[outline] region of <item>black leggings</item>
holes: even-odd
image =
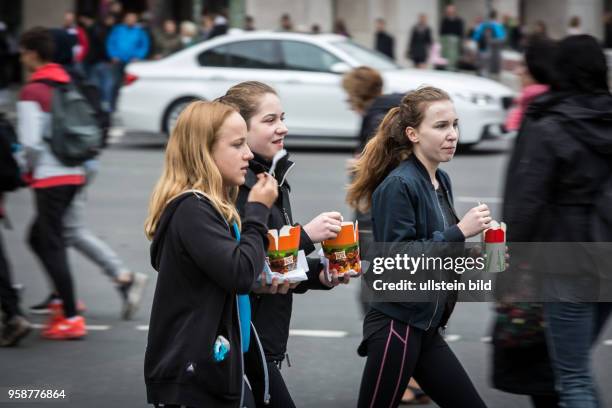
[[[414,377],[426,394],[442,408],[453,407],[464,407],[477,408],[486,407],[464,369],[437,329],[421,330],[397,321],[392,320],[387,326],[373,334],[367,340],[367,359],[360,388],[358,408],[386,408],[397,407],[410,378]]]
[[[68,318],[76,315],[75,299],[73,283],[68,263],[66,246],[63,233],[63,217],[78,190],[79,186],[60,186],[34,190],[36,202],[36,215],[30,230],[29,242],[31,247],[40,260],[52,281],[53,285],[63,302],[64,314]]]

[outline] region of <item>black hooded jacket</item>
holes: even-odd
[[[508,226],[508,242],[592,242],[590,223],[594,198],[612,172],[612,98],[611,94],[571,95],[551,92],[538,97],[529,107],[518,135],[507,173],[504,197],[503,218]]]
[[[285,358],[292,310],[292,293],[305,293],[309,289],[330,289],[319,282],[319,274],[321,270],[321,265],[318,258],[308,258],[308,280],[301,283],[294,289],[283,295],[251,294],[252,320],[257,330],[268,361],[281,361]],[[288,173],[294,165],[286,156],[277,163],[275,175],[279,185],[279,191],[278,198],[271,210],[267,222],[267,227],[271,229],[279,229],[286,225],[294,225],[289,197],[290,187],[286,179]],[[271,163],[255,154],[255,158],[250,161],[245,184],[240,187],[237,203],[237,207],[242,216],[244,214],[246,200],[251,189],[257,181],[257,174],[270,170]],[[313,243],[302,227],[300,239],[300,248],[307,255],[313,252],[315,248]]]
[[[363,118],[359,135],[359,149],[356,153],[361,153],[369,140],[374,136],[379,125],[384,117],[388,112],[391,109],[399,106],[404,95],[400,93],[393,93],[395,94],[382,95],[374,100],[367,110]]]
[[[247,203],[243,209],[244,215],[240,242],[236,241],[227,222],[206,197],[192,191],[181,195],[168,204],[161,217],[151,247],[151,264],[159,273],[154,296],[150,320],[144,370],[148,402],[200,407],[241,408],[244,365],[236,294],[248,294],[264,264],[267,233],[265,222],[270,210],[262,203]],[[215,362],[213,358],[213,345],[220,334],[230,342],[230,351],[223,361]],[[250,351],[259,347],[251,336]]]

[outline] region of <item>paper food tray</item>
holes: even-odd
[[[270,268],[268,262],[264,262],[264,267],[263,276],[265,276],[266,282],[268,285],[272,284],[272,280],[275,276],[278,279],[279,283],[283,283],[287,280],[291,283],[296,283],[304,281],[308,279],[306,273],[309,269],[307,261],[306,256],[303,250],[299,250],[298,253],[297,269],[284,273],[273,272]],[[261,282],[261,275],[257,282]]]

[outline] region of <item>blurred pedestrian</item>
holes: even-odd
[[[253,290],[251,297],[253,323],[261,338],[268,371],[270,400],[269,405],[261,398],[267,388],[265,375],[260,372],[258,364],[248,364],[256,358],[247,355],[247,375],[252,386],[258,407],[285,408],[296,407],[280,372],[281,366],[287,355],[287,348],[294,293],[301,294],[310,289],[321,289],[326,290],[339,283],[336,272],[332,272],[332,282],[326,281],[326,274],[318,258],[308,258],[308,280],[292,285],[287,279],[283,284],[274,280],[270,286],[262,281],[261,285]],[[268,85],[253,80],[233,86],[218,100],[237,107],[248,125],[247,141],[253,155],[249,162],[245,183],[240,186],[237,201],[237,207],[243,218],[247,198],[255,185],[258,175],[269,172],[274,155],[282,149],[288,130],[284,123],[284,112],[276,91]],[[280,229],[285,225],[295,225],[292,214],[290,198],[291,188],[287,180],[288,174],[295,164],[286,156],[277,163],[274,176],[278,183],[278,197],[271,209],[267,224],[268,229]],[[300,248],[307,255],[313,252],[316,244],[328,239],[335,239],[341,228],[342,216],[339,212],[331,211],[322,213],[301,227]]]
[[[84,61],[85,70],[89,81],[93,84],[98,87],[100,93],[101,105],[106,112],[110,112],[113,95],[114,83],[115,85],[113,69],[110,58],[108,54],[106,44],[111,31],[115,24],[114,16],[109,15],[89,26],[87,31],[90,42],[90,49]]]
[[[430,48],[433,42],[431,30],[427,22],[427,16],[423,13],[419,14],[419,15],[417,24],[412,28],[411,34],[409,40],[409,45],[407,50],[406,57],[411,60],[416,68],[425,68],[427,59],[428,59]]]
[[[590,364],[591,351],[612,309],[611,303],[592,303],[599,299],[600,285],[603,281],[590,263],[580,263],[569,271],[567,265],[581,255],[579,249],[590,242],[601,240],[594,232],[606,227],[601,221],[608,213],[599,213],[595,205],[597,197],[605,197],[610,191],[602,191],[610,177],[612,157],[612,99],[608,86],[608,68],[603,50],[595,38],[587,35],[574,35],[560,41],[553,64],[557,70],[549,93],[542,95],[531,103],[520,130],[508,168],[505,185],[503,214],[508,227],[508,240],[514,242],[577,242],[581,243],[569,257],[559,254],[541,271],[546,299],[555,300],[544,304],[547,339],[561,407],[600,407]],[[610,228],[604,232],[609,238],[612,234]]]
[[[217,12],[213,14],[213,25],[212,29],[208,35],[207,39],[211,39],[218,36],[225,35],[228,30],[228,21],[225,15],[221,12]]]
[[[496,78],[501,73],[501,53],[506,37],[506,33],[502,24],[497,21],[497,10],[491,10],[488,20],[483,22],[475,29],[472,38],[478,45],[479,64],[479,75]]]
[[[349,186],[347,200],[352,207],[363,212],[371,209],[374,242],[414,242],[433,247],[436,242],[461,243],[485,230],[491,221],[490,212],[485,204],[472,208],[460,221],[454,210],[449,176],[438,165],[452,160],[458,139],[458,121],[453,104],[448,94],[437,88],[426,86],[407,93],[399,105],[388,112],[353,168],[354,180]],[[358,407],[397,407],[410,378],[414,377],[433,401],[442,407],[485,407],[472,382],[441,334],[454,308],[458,292],[441,291],[437,293],[435,302],[372,302],[364,320],[362,341],[358,349],[359,355],[367,358],[361,382]]]
[[[167,18],[162,25],[162,29],[154,32],[154,40],[155,51],[154,58],[157,59],[163,58],[181,49],[182,47],[181,37],[177,31],[177,27],[175,21]]]
[[[285,32],[290,32],[294,31],[293,24],[290,14],[286,13],[285,13],[281,15],[280,20],[280,26],[278,30],[278,31]]]
[[[114,88],[113,97],[111,105],[111,111],[115,110],[116,103],[120,87],[122,86],[125,68],[128,63],[145,59],[149,52],[150,44],[150,39],[146,31],[138,25],[138,14],[133,12],[126,13],[122,24],[114,26],[108,37],[106,45],[108,54],[114,69]]]
[[[244,30],[247,31],[255,31],[256,29],[255,25],[254,18],[253,16],[247,15],[246,17],[245,15],[244,26]]]
[[[493,351],[492,362],[492,381],[495,388],[507,392],[529,396],[534,408],[557,408],[559,400],[555,387],[554,377],[547,347],[542,303],[528,302],[512,302],[513,298],[535,298],[534,282],[509,293],[505,293],[503,299],[495,305],[496,312],[492,338]],[[554,62],[556,45],[553,41],[541,36],[536,35],[529,38],[525,46],[524,61],[517,70],[522,84],[522,89],[515,107],[510,112],[506,121],[506,129],[518,132],[531,104],[537,104],[538,98],[546,93],[554,79]],[[510,279],[517,283],[522,278],[521,274],[527,268],[534,268],[528,265],[518,265],[508,274],[500,274],[497,280],[497,285],[504,285],[505,281]]]
[[[506,45],[513,50],[518,51],[520,50],[523,35],[521,25],[518,20],[518,19],[507,14],[503,18],[502,22],[505,31],[507,35]]]
[[[151,240],[151,263],[159,274],[152,307],[144,369],[148,403],[168,407],[255,407],[252,393],[244,377],[243,353],[257,345],[250,345],[251,333],[248,294],[263,269],[266,255],[268,229],[266,223],[277,194],[277,181],[268,174],[260,174],[247,199],[242,223],[232,199],[244,182],[248,162],[253,156],[247,145],[247,126],[236,110],[224,104],[198,101],[191,104],[181,113],[170,137],[166,151],[163,173],[153,191],[145,227],[146,236]]]
[[[607,49],[612,48],[612,12],[606,12],[604,16],[604,39],[603,46]]]
[[[5,254],[2,234],[0,230],[0,311],[2,315],[2,331],[0,335],[0,347],[8,347],[17,345],[31,330],[31,325],[25,318],[19,304],[19,294],[13,284],[9,262]],[[0,223],[9,228],[10,224],[6,215],[4,204],[5,194],[16,189],[21,186],[20,168],[15,157],[18,146],[16,133],[13,127],[0,110]]]
[[[196,24],[191,21],[182,21],[180,24],[180,36],[182,48],[184,49],[196,44],[202,40],[202,37],[198,37],[198,29]]]
[[[533,35],[537,35],[546,38],[548,38],[548,31],[547,26],[545,22],[541,20],[537,20],[534,24],[532,32]]]
[[[116,252],[105,242],[93,234],[87,227],[85,221],[85,213],[87,202],[87,191],[85,185],[77,194],[64,216],[63,225],[63,233],[66,245],[75,249],[82,255],[99,266],[106,275],[110,278],[122,301],[121,316],[124,320],[132,320],[140,305],[144,289],[148,279],[145,274],[134,272],[127,268],[124,262]],[[44,301],[31,307],[30,312],[38,314],[43,314],[50,311],[51,306],[58,298],[57,292],[52,292]],[[85,163],[86,175],[86,186],[90,186],[98,171],[99,162],[96,158]]]
[[[79,24],[79,22],[76,17],[75,13],[71,11],[67,11],[64,15],[63,28],[68,34],[76,36],[77,42],[73,47],[72,51],[73,55],[73,66],[67,68],[71,69],[73,68],[82,73],[83,71],[82,63],[89,51],[89,40],[85,28]]]
[[[394,55],[395,47],[395,41],[393,36],[389,34],[386,30],[386,21],[382,18],[376,18],[375,47],[376,50],[392,59],[395,59]]]
[[[0,20],[0,106],[4,105],[9,103],[8,89],[9,81],[9,68],[10,62],[9,53],[8,30],[6,24]]]
[[[457,14],[456,6],[453,4],[448,4],[445,9],[445,14],[440,26],[440,41],[442,48],[442,57],[446,59],[447,63],[447,70],[456,71],[458,62],[462,52],[462,43],[464,35],[464,21]]]
[[[314,24],[311,26],[310,33],[313,34],[319,34],[321,33],[321,29],[319,24]]]
[[[522,122],[529,105],[534,99],[548,91],[553,79],[554,71],[552,64],[554,57],[555,44],[552,40],[536,35],[534,35],[528,40],[523,59],[517,68],[515,73],[518,75],[521,85],[521,91],[515,102],[515,106],[510,111],[506,119],[505,126],[507,130],[514,131],[518,131]]]
[[[584,33],[582,26],[580,17],[575,15],[570,18],[568,25],[567,31],[567,35],[579,35]]]
[[[332,32],[335,34],[341,35],[348,38],[352,38],[346,26],[346,23],[341,19],[336,19],[334,23],[334,26]]]
[[[54,303],[55,313],[43,331],[43,337],[51,339],[66,339],[81,338],[86,336],[85,319],[77,314],[74,288],[68,260],[66,243],[63,234],[63,219],[76,194],[85,182],[84,170],[82,166],[65,166],[52,151],[50,144],[45,141],[51,137],[51,112],[53,108],[53,88],[49,83],[66,84],[70,83],[70,77],[61,66],[50,62],[53,56],[53,38],[45,28],[33,28],[22,35],[20,45],[22,50],[21,59],[23,65],[31,74],[29,81],[21,91],[17,107],[19,138],[25,149],[32,180],[31,185],[33,189],[36,207],[36,214],[30,232],[29,243],[44,267],[58,293],[61,303]]]
[[[200,21],[200,26],[196,27],[197,31],[195,37],[197,42],[208,40],[209,36],[212,31],[214,24],[214,17],[215,16],[208,12],[203,14],[202,15]],[[182,22],[179,31],[183,32],[182,31]]]
[[[123,21],[124,15],[124,10],[122,2],[117,0],[118,1],[111,1],[108,9],[108,13],[103,15],[111,15],[117,23],[118,22]]]

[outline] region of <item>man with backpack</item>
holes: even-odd
[[[70,82],[70,77],[60,65],[51,63],[54,51],[54,43],[49,31],[43,28],[33,28],[22,35],[20,42],[22,64],[31,74],[29,81],[21,91],[17,107],[19,139],[24,146],[31,187],[34,191],[36,215],[30,231],[29,244],[40,260],[58,293],[60,299],[52,305],[55,312],[42,333],[45,338],[59,340],[81,338],[86,335],[85,319],[77,314],[74,288],[67,257],[66,245],[63,233],[63,218],[74,197],[85,181],[85,172],[82,163],[95,155],[95,144],[100,142],[101,136],[92,111]]]
[[[24,317],[19,305],[18,294],[12,283],[9,265],[4,250],[1,232],[0,234],[0,309],[2,313],[3,327],[0,336],[0,347],[14,346],[31,331],[31,325]],[[4,208],[4,194],[17,188],[22,185],[19,166],[14,156],[17,145],[17,138],[13,127],[0,112],[0,222],[4,221],[9,227]]]

